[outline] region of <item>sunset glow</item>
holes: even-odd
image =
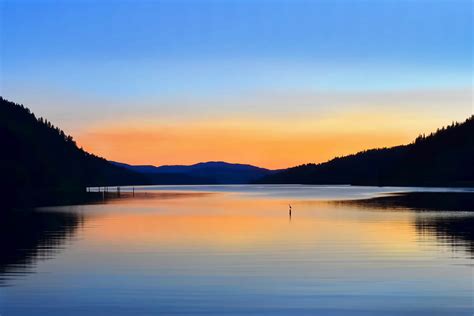
[[[427,118],[422,121],[418,115],[409,115],[393,112],[388,121],[384,115],[374,113],[370,114],[353,113],[329,118],[301,118],[275,119],[270,121],[236,120],[224,120],[188,122],[184,121],[147,123],[131,121],[127,123],[123,122],[89,128],[88,132],[78,135],[77,142],[87,150],[112,160],[134,164],[152,164],[156,165],[183,164],[189,165],[202,161],[222,161],[246,163],[273,169],[283,168],[311,162],[323,162],[338,156],[346,155],[367,149],[393,146],[412,142],[417,135],[435,130],[437,126],[448,124],[443,118]]]
[[[253,164],[270,168],[282,168],[310,162],[322,162],[335,157],[367,149],[408,143],[421,133],[428,133],[453,121],[461,121],[472,115],[472,16],[469,2],[433,2],[428,6],[418,1],[347,1],[350,6],[324,1],[232,1],[228,3],[217,1],[153,1],[87,2],[10,1],[3,5],[0,94],[9,99],[29,105],[34,113],[47,118],[70,134],[86,149],[107,159],[133,164],[193,164],[198,162],[219,160]]]
[[[435,316],[472,315],[473,306],[474,206],[473,0],[0,0],[0,173],[3,180],[0,219],[0,316],[46,315],[51,316],[205,315],[346,316]]]

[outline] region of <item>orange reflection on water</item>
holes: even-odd
[[[383,213],[365,211],[347,206],[340,206],[322,201],[293,204],[293,216],[289,218],[287,201],[281,199],[254,197],[243,198],[236,195],[225,193],[202,194],[194,193],[172,194],[162,193],[162,195],[150,195],[146,198],[119,199],[107,204],[97,206],[96,216],[89,217],[88,222],[87,242],[91,245],[107,243],[107,247],[124,248],[156,247],[174,249],[181,247],[193,247],[210,250],[217,249],[229,251],[247,249],[273,249],[289,243],[296,247],[307,248],[309,243],[315,246],[329,242],[340,243],[341,247],[366,247],[371,251],[381,253],[416,252],[419,246],[416,242],[417,232],[413,225],[413,214],[403,212],[395,214],[387,220]],[[110,206],[113,212],[107,211]]]

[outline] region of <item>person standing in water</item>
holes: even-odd
[[[292,208],[290,203],[289,205],[289,214],[290,218],[292,214]]]

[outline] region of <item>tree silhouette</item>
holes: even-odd
[[[449,126],[441,128],[427,136],[423,135],[418,136],[411,144],[393,147],[368,150],[344,157],[338,157],[325,163],[300,165],[266,177],[257,182],[265,183],[333,184],[376,185],[429,186],[474,186],[474,115],[462,123],[453,123]]]
[[[122,185],[127,184],[147,184],[148,180],[143,176],[110,163],[104,159],[91,154],[78,147],[72,137],[66,134],[60,129],[42,117],[38,118],[25,106],[8,101],[0,97],[0,145],[2,149],[0,160],[0,173],[3,177],[1,187],[2,193],[5,193],[9,200],[16,201],[26,199],[31,199],[35,201],[46,200],[50,197],[67,197],[85,191],[86,186]]]

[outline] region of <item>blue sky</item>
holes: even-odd
[[[348,0],[318,1],[198,1],[43,1],[1,0],[0,92],[4,97],[27,104],[36,112],[49,118],[68,131],[79,134],[104,120],[115,121],[133,118],[159,121],[163,118],[193,120],[218,116],[224,119],[237,116],[258,118],[275,116],[275,95],[293,96],[297,100],[307,100],[288,104],[283,114],[291,116],[318,115],[332,103],[335,110],[342,111],[358,106],[372,108],[381,106],[387,109],[430,113],[429,101],[434,99],[430,91],[444,92],[443,103],[433,104],[435,117],[445,116],[447,122],[465,117],[473,108],[468,102],[472,85],[472,12],[472,1],[385,0],[359,1]],[[387,93],[404,102],[381,102],[377,96]],[[342,95],[355,95],[357,103],[348,98],[343,102],[333,101]],[[408,97],[416,93],[418,101],[412,102]],[[450,96],[464,101],[449,103]]]
[[[6,86],[41,81],[43,85],[50,85],[87,94],[95,86],[101,86],[101,92],[113,98],[120,87],[130,91],[130,96],[141,95],[180,94],[185,91],[194,94],[216,94],[216,89],[239,91],[264,89],[359,90],[464,86],[472,77],[472,3],[468,1],[254,1],[70,1],[4,1],[2,3],[2,81]]]

